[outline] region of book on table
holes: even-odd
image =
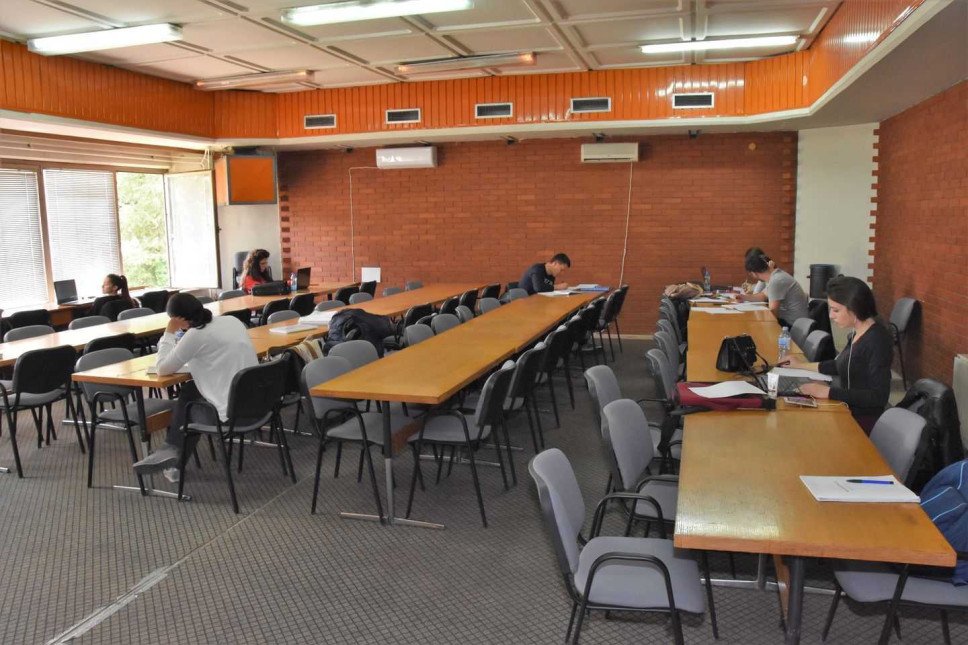
[[[318,325],[303,323],[297,323],[289,325],[283,325],[276,327],[269,328],[269,333],[282,334],[287,334],[318,330]]]
[[[901,483],[892,475],[882,476],[800,476],[800,479],[817,501],[828,502],[902,503],[920,503],[920,497]]]

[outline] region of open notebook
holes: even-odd
[[[801,476],[801,480],[816,500],[823,502],[874,502],[887,503],[920,502],[919,496],[899,482],[895,477],[891,476],[857,476],[845,477]]]

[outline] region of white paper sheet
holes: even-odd
[[[300,317],[299,320],[299,324],[306,324],[315,326],[328,325],[332,318],[338,311],[333,310],[328,311],[314,312],[308,316]]]
[[[729,300],[723,298],[705,297],[698,297],[691,299],[691,302],[696,303],[709,303],[722,304],[730,302]]]
[[[727,381],[710,386],[689,388],[692,392],[700,396],[713,399],[752,394],[765,395],[766,393],[760,389],[745,381]]]
[[[727,315],[731,314],[735,315],[739,315],[743,313],[734,309],[723,307],[692,307],[690,314],[699,313],[703,313],[717,315]]]
[[[282,334],[286,334],[302,332],[314,330],[318,328],[318,325],[303,323],[297,323],[290,325],[284,325],[277,327],[273,327],[269,329],[269,333]]]
[[[361,274],[361,281],[364,282],[374,281],[379,283],[381,278],[381,271],[380,267],[362,267]]]
[[[808,370],[794,368],[776,367],[771,370],[771,372],[781,376],[800,378],[807,378],[813,380],[831,382],[833,377]]]
[[[554,297],[567,296],[572,295],[573,292],[566,290],[556,290],[549,292],[538,292],[538,295],[549,297]]]
[[[840,477],[800,476],[801,480],[817,501],[844,502],[870,502],[893,503],[920,502],[919,496],[904,486],[893,476],[858,476]],[[882,481],[891,481],[892,485],[855,483],[850,483],[848,479],[858,479]]]
[[[767,303],[737,303],[739,304],[726,305],[726,308],[742,312],[753,311],[768,310],[769,308]]]
[[[578,290],[589,289],[593,289],[599,286],[598,284],[590,283],[583,283],[573,287]]]

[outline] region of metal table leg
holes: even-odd
[[[138,421],[141,432],[142,459],[151,454],[150,443],[150,436],[148,431],[146,414],[144,402],[143,388],[135,388],[135,393],[138,415]],[[120,490],[140,492],[142,495],[178,499],[177,493],[161,490],[154,489],[152,480],[153,476],[149,474],[143,478],[139,476],[139,487],[115,485],[114,488]],[[190,500],[191,496],[182,494],[182,500]],[[140,486],[142,480],[144,483],[144,488]]]
[[[800,641],[804,590],[805,562],[803,557],[786,556],[789,572],[788,604],[785,645],[798,645]]]

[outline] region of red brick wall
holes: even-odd
[[[932,377],[951,384],[954,354],[968,352],[968,289],[964,282],[968,269],[968,83],[962,83],[881,123],[879,134],[878,204],[875,231],[873,282],[879,308],[886,317],[899,297],[915,297],[922,302],[922,321],[905,346],[905,361],[909,377]]]
[[[356,266],[382,266],[383,285],[465,279],[502,283],[519,279],[526,267],[559,251],[568,253],[574,265],[565,278],[570,283],[593,282],[615,286],[619,281],[628,198],[629,164],[580,164],[580,139],[527,140],[511,146],[501,142],[442,144],[438,150],[439,168],[415,170],[353,170],[353,187]],[[792,267],[797,137],[795,133],[705,134],[693,140],[684,135],[641,138],[640,162],[634,164],[631,215],[625,278],[632,287],[622,316],[623,332],[652,333],[662,285],[683,280],[699,280],[699,266],[709,266],[714,283],[742,281],[744,252],[749,245],[761,245],[783,266]],[[374,165],[373,149],[359,149],[351,153],[328,151],[281,153],[279,160],[280,196],[284,274],[293,266],[310,266],[328,280],[351,277],[351,255],[348,169]]]

